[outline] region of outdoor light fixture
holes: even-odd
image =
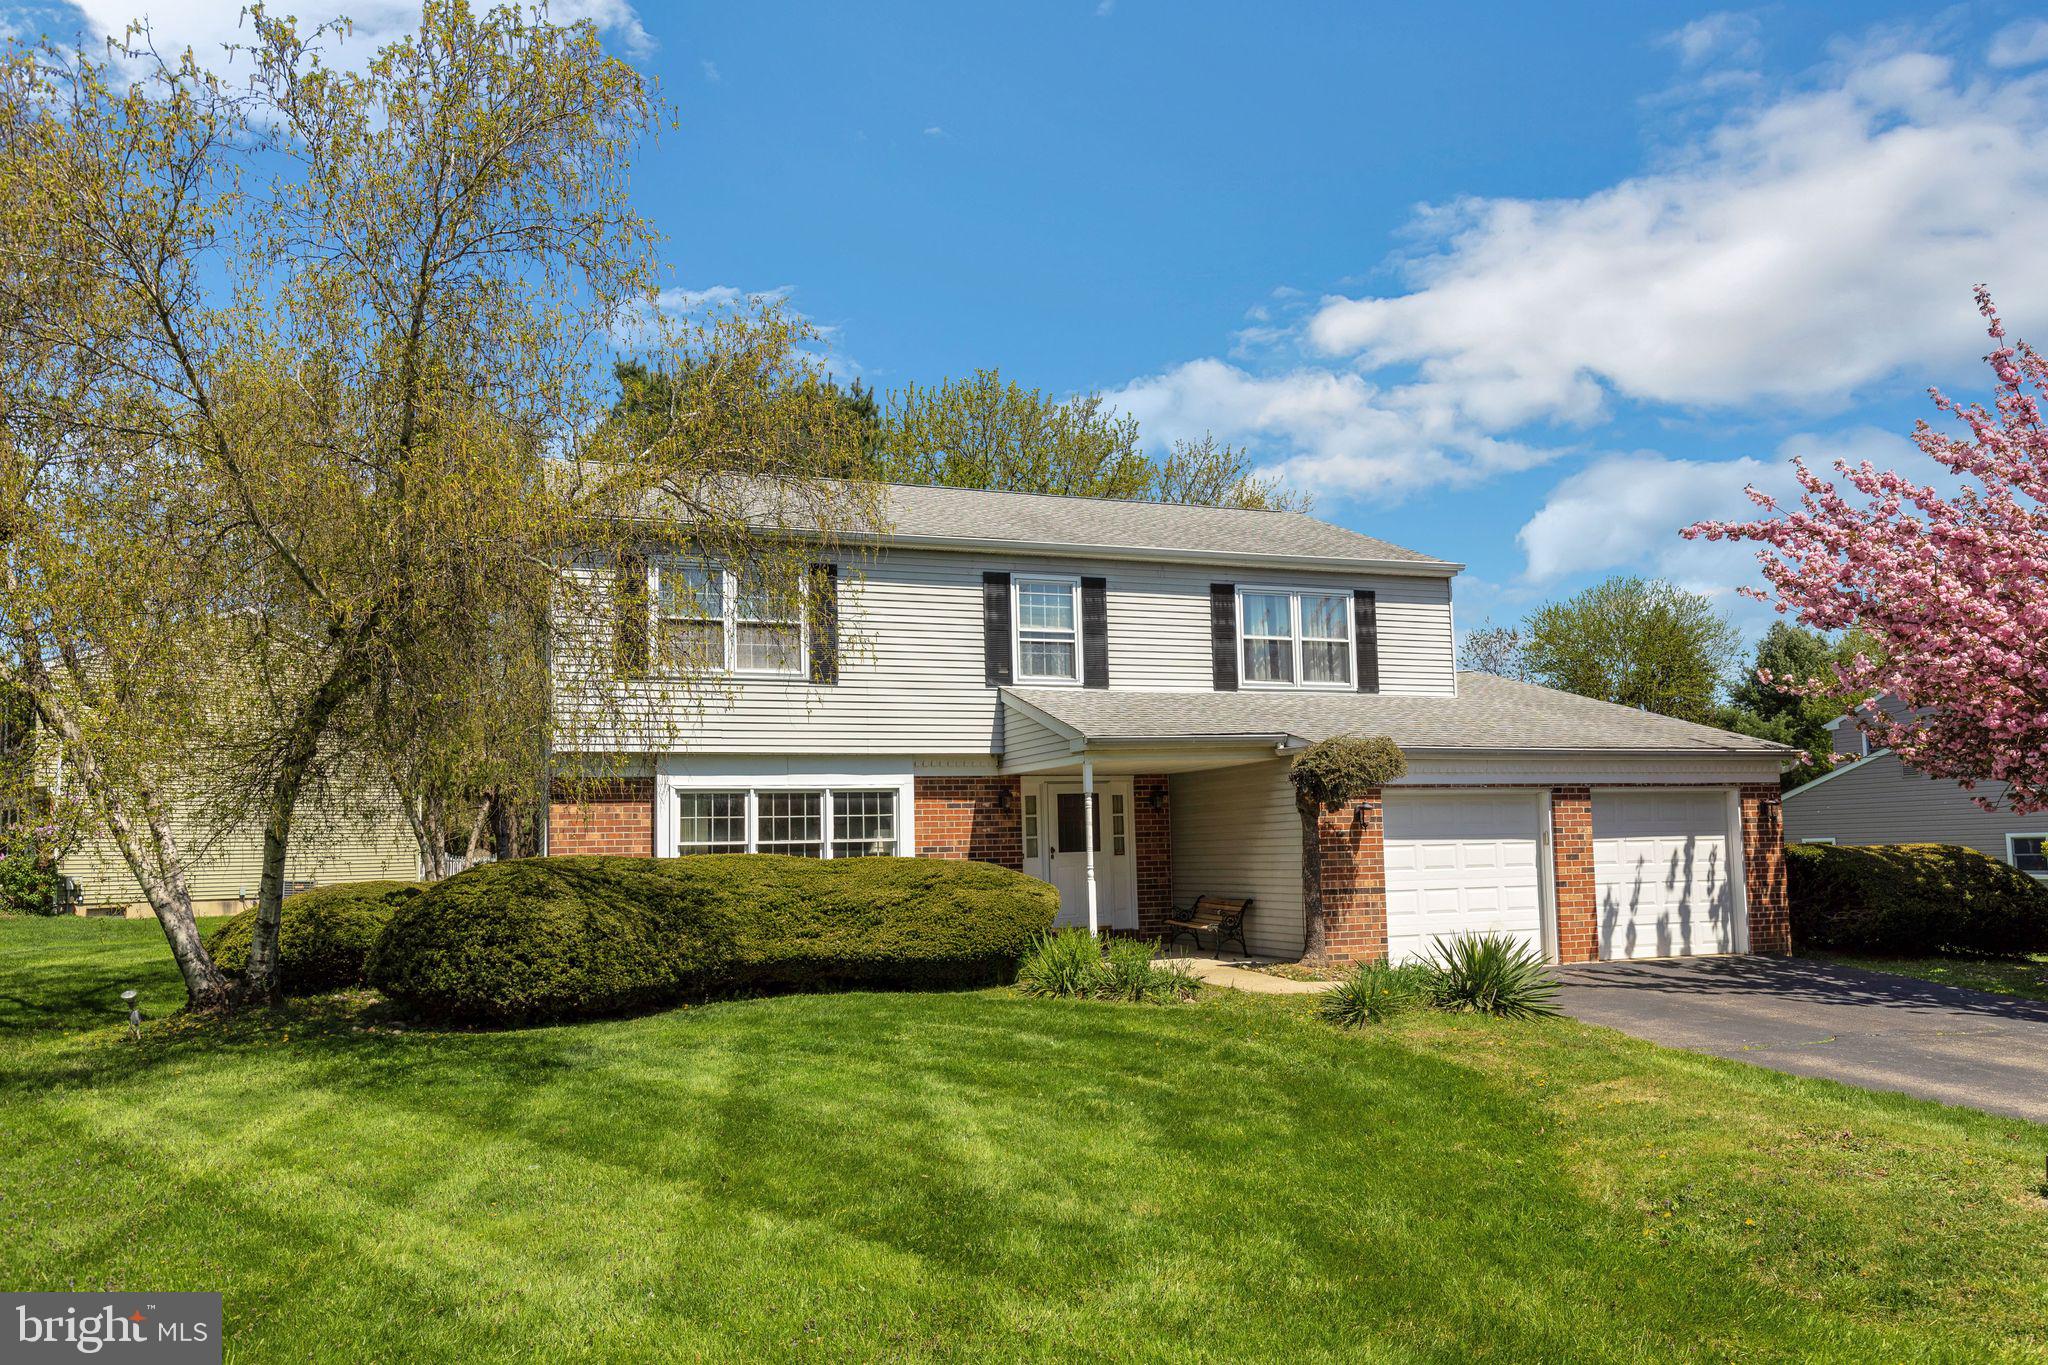
[[[129,1023],[133,1040],[140,1041],[140,1025],[142,1017],[137,1003],[138,991],[130,989],[122,992],[120,998],[129,1005]]]

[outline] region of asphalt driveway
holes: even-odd
[[[2048,1005],[1804,959],[1730,957],[1578,965],[1562,968],[1560,1005],[1569,1015],[1662,1044],[1732,1058],[1796,1074],[1828,1078],[1873,1090],[1894,1091],[2048,1123]]]

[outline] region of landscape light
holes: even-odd
[[[140,1038],[140,1025],[142,1017],[137,1002],[138,992],[132,988],[121,993],[121,999],[129,1005],[129,1021],[132,1038],[138,1042]]]

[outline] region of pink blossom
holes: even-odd
[[[1776,680],[1802,695],[1846,697],[1875,689],[1912,710],[1902,721],[1870,704],[1856,710],[1856,722],[1876,744],[1890,747],[1919,772],[1960,781],[1966,790],[1985,780],[2008,783],[2006,805],[2017,813],[2048,809],[2048,429],[2041,414],[2048,395],[2048,361],[2023,341],[2009,342],[1986,287],[1974,292],[1995,347],[1986,358],[1997,381],[1992,409],[1958,404],[1936,389],[1929,391],[1936,410],[1959,421],[1968,435],[1943,434],[1921,420],[1912,439],[1925,454],[1966,481],[1961,491],[1947,497],[1894,471],[1837,460],[1832,481],[1794,461],[1801,492],[1797,508],[1786,508],[1754,487],[1746,491],[1763,515],[1752,521],[1700,522],[1682,532],[1688,538],[1753,541],[1778,610],[1823,631],[1859,626],[1884,644],[1882,661],[1860,653],[1826,677]]]

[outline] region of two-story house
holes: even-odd
[[[1412,958],[1438,936],[1496,930],[1522,937],[1558,961],[1788,949],[1777,779],[1786,750],[1741,736],[1455,668],[1452,583],[1461,566],[1295,513],[1233,510],[895,485],[886,490],[887,537],[856,565],[818,564],[808,579],[809,607],[770,620],[716,564],[648,557],[647,634],[686,630],[724,659],[729,676],[710,698],[667,697],[660,676],[634,681],[660,723],[628,746],[645,757],[601,792],[550,808],[549,852],[879,854],[981,859],[1022,870],[1060,888],[1064,922],[1085,922],[1090,839],[1101,923],[1156,934],[1174,902],[1205,893],[1255,898],[1247,936],[1254,954],[1296,956],[1304,943],[1302,831],[1286,772],[1291,754],[1328,735],[1388,735],[1407,752],[1410,774],[1374,798],[1320,818],[1322,886],[1335,956]],[[689,602],[689,620],[662,620],[663,603]]]

